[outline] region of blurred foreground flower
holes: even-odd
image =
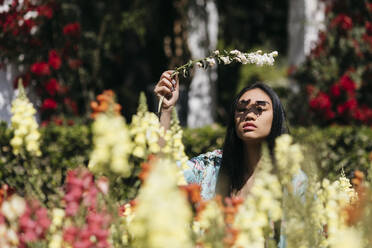
[[[177,188],[177,168],[170,160],[160,159],[154,164],[148,177],[140,191],[137,199],[138,203],[133,221],[129,227],[129,231],[133,238],[133,247],[161,248],[164,247],[192,247],[191,234],[191,220],[192,216],[190,207],[184,194]]]
[[[108,173],[111,171],[117,173],[126,177],[130,175],[132,168],[132,166],[129,161],[129,156],[132,150],[132,145],[129,134],[129,131],[124,119],[118,112],[118,108],[114,100],[113,92],[112,95],[104,94],[98,96],[97,99],[104,98],[99,108],[100,111],[94,117],[96,118],[93,124],[93,138],[94,148],[91,154],[89,165],[89,169],[95,173]]]
[[[260,163],[257,167],[257,172],[254,183],[244,202],[239,208],[234,221],[233,227],[238,230],[238,236],[234,247],[240,247],[265,248],[265,239],[273,235],[273,231],[270,223],[280,220],[282,216],[281,202],[282,194],[282,189],[279,181],[276,175],[272,174],[272,166],[268,151],[268,150],[265,146]]]

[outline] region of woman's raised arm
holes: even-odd
[[[164,96],[162,103],[160,114],[160,123],[166,130],[170,127],[171,117],[172,110],[176,103],[179,97],[179,83],[178,76],[171,77],[173,70],[169,70],[164,72],[163,73],[155,87],[154,91],[156,95],[157,95],[159,99]]]

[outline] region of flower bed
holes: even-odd
[[[264,247],[268,245],[275,248],[285,237],[288,247],[344,247],[347,241],[352,242],[354,247],[365,247],[361,244],[370,245],[368,228],[371,218],[366,210],[371,208],[369,184],[362,172],[356,171],[352,183],[342,174],[332,180],[319,178],[316,173],[317,167],[312,150],[295,143],[290,135],[278,137],[275,151],[276,163],[272,163],[267,148],[263,148],[263,157],[259,165],[254,186],[245,199],[236,197],[222,199],[218,196],[210,200],[201,200],[200,185],[192,184],[187,185],[182,171],[188,168],[184,145],[181,141],[183,135],[175,114],[168,132],[162,129],[156,116],[147,110],[145,98],[141,97],[138,113],[132,118],[132,123],[128,124],[118,111],[120,107],[115,102],[115,94],[111,91],[105,91],[92,104],[94,121],[91,129],[86,126],[69,126],[60,122],[40,130],[40,139],[27,139],[29,134],[39,129],[26,130],[22,136],[15,136],[23,127],[22,122],[9,128],[2,125],[0,175],[0,232],[2,236],[0,243],[2,247]],[[158,146],[160,136],[164,138],[164,146]],[[15,143],[10,141],[17,137],[22,141]],[[32,147],[40,149],[29,149],[29,143],[36,142]],[[16,110],[20,99],[13,102]]]

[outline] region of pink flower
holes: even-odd
[[[75,216],[77,213],[79,209],[79,203],[75,201],[74,201],[67,203],[65,213],[66,211],[66,216]]]

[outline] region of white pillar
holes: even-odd
[[[319,30],[324,29],[324,3],[318,0],[289,0],[289,11],[288,32],[289,40],[288,55],[289,65],[298,65],[302,63],[315,45],[318,38],[318,34]]]
[[[6,65],[1,69],[0,70],[0,119],[1,121],[5,121],[9,124],[10,124],[11,112],[10,113],[11,107],[11,103],[15,96],[15,93],[13,87],[13,80],[15,79],[16,75],[15,70],[13,65]]]
[[[218,37],[218,12],[216,4],[214,0],[197,0],[193,1],[190,1],[190,6],[188,12],[189,27],[188,30],[188,44],[192,59],[202,58],[208,56],[210,52],[216,49]],[[216,96],[216,86],[217,74],[216,67],[207,70],[196,68],[190,87],[188,98],[188,112],[187,125],[192,128],[199,127],[213,123],[215,118]]]

